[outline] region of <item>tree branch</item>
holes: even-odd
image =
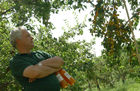
[[[132,16],[124,25],[125,26],[128,24],[126,23],[130,23],[128,22],[136,16]],[[138,13],[135,13],[139,15],[140,13],[139,11]]]
[[[4,12],[0,12],[0,16],[4,15],[5,14],[15,8],[15,6],[12,7]]]
[[[95,5],[89,0],[88,2],[94,7]]]
[[[129,23],[130,29],[132,33],[132,38],[133,38],[136,50],[136,55],[138,59],[139,65],[140,63],[140,56],[138,50],[138,46],[137,42],[135,38],[134,32],[132,28],[132,21],[131,23],[128,11],[125,0],[123,0],[125,8],[127,15]]]

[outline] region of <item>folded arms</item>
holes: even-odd
[[[28,66],[27,69],[26,67],[23,73],[23,76],[29,78],[42,78],[47,76],[55,72],[56,72],[61,69],[61,67],[64,63],[63,59],[57,56],[55,56],[55,57],[44,60],[35,65]]]

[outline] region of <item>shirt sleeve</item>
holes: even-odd
[[[21,60],[15,59],[17,60],[12,60],[10,63],[10,68],[12,72],[15,76],[23,76],[24,69],[27,67],[32,65],[32,64],[23,60]]]
[[[53,56],[48,53],[41,51],[39,51],[40,54],[47,59],[53,57],[55,56]]]

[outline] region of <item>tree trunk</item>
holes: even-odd
[[[88,86],[89,90],[91,91],[91,84],[89,80],[87,78]]]
[[[125,72],[122,76],[122,81],[124,85],[126,78],[126,74]]]
[[[97,80],[98,79],[95,79],[95,83],[98,90],[99,91],[100,91],[100,86]]]

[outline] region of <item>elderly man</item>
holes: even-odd
[[[11,37],[11,42],[12,46],[16,48],[18,51],[18,52],[10,61],[10,68],[12,72],[12,74],[15,78],[22,86],[25,89],[22,91],[60,91],[60,85],[58,80],[56,77],[55,72],[56,72],[61,69],[61,67],[64,63],[62,58],[58,57],[59,56],[52,57],[48,54],[44,52],[39,51],[37,52],[31,52],[31,50],[34,46],[33,39],[30,34],[27,30],[22,28],[19,28],[11,32],[10,39]]]

